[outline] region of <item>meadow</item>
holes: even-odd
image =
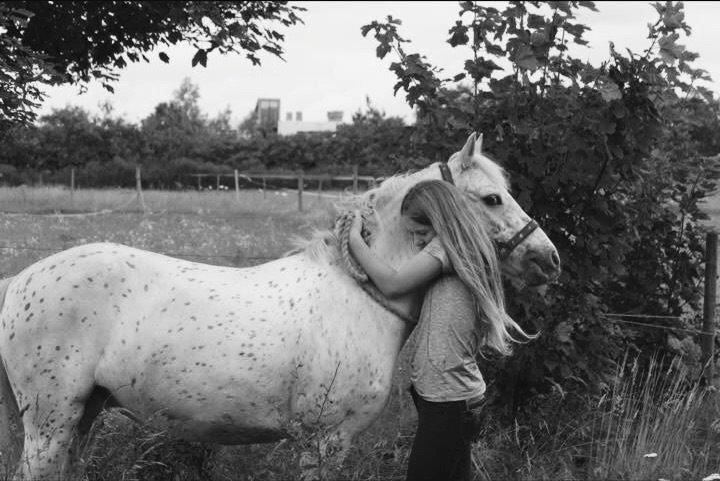
[[[41,258],[76,245],[99,241],[115,242],[194,261],[238,267],[255,265],[277,258],[293,248],[293,237],[307,237],[316,229],[329,228],[335,216],[334,204],[345,195],[341,192],[306,197],[303,212],[299,212],[294,192],[243,191],[238,202],[233,192],[201,191],[145,191],[143,212],[134,191],[117,189],[69,191],[59,187],[0,188],[0,277],[11,276]],[[715,392],[689,386],[683,370],[673,363],[664,371],[658,365],[642,376],[637,369],[618,370],[617,383],[609,387],[602,399],[572,399],[560,391],[551,393],[546,402],[555,404],[562,415],[554,419],[536,420],[542,429],[531,428],[521,418],[510,423],[488,418],[486,429],[474,449],[475,480],[528,479],[699,479],[720,471],[720,408]],[[172,440],[154,425],[133,423],[119,410],[99,417],[89,443],[78,447],[79,458],[67,479],[102,480],[275,480],[298,479],[311,472],[302,454],[314,440],[300,432],[295,439],[272,444],[224,447]],[[407,358],[403,350],[389,404],[374,425],[359,437],[342,471],[343,480],[402,480],[415,426],[415,411],[407,392]],[[9,476],[10,468],[0,457],[0,481]]]

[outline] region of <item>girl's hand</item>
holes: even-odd
[[[355,210],[353,219],[352,224],[350,230],[350,236],[356,236],[356,238],[362,238],[362,227],[363,221],[362,216],[359,210]]]

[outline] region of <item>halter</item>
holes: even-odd
[[[540,226],[532,218],[526,225],[507,241],[495,241],[497,248],[498,257],[501,261],[507,259],[514,249],[520,244],[535,230]],[[451,172],[446,162],[439,162],[439,169],[441,174],[442,180],[454,185],[455,185]]]

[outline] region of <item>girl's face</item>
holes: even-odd
[[[436,232],[431,225],[422,224],[412,219],[408,215],[403,215],[402,217],[406,227],[410,233],[414,248],[421,249],[424,247],[436,236]]]

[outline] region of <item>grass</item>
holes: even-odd
[[[655,361],[647,366],[636,364],[619,372],[603,399],[579,398],[560,392],[549,393],[532,416],[506,421],[491,411],[485,433],[474,449],[475,480],[640,479],[700,479],[720,470],[720,410],[716,392],[693,388],[677,364]],[[147,213],[138,212],[134,190],[78,190],[71,199],[66,188],[45,187],[41,188],[0,188],[0,211],[16,213],[0,215],[0,276],[12,275],[49,254],[86,242],[111,241],[207,263],[234,266],[255,265],[279,256],[292,248],[291,236],[308,236],[314,228],[328,227],[334,216],[330,199],[307,196],[304,212],[298,213],[296,196],[244,191],[238,203],[233,192],[144,192]],[[90,443],[81,447],[79,461],[68,479],[105,480],[274,480],[297,479],[302,472],[302,453],[310,439],[306,438],[265,445],[225,447],[183,442],[167,437],[161,425],[133,423],[116,410],[98,418]],[[342,478],[357,481],[403,479],[416,422],[415,411],[405,389],[408,383],[408,354],[403,351],[387,408],[369,430],[359,436],[343,468]],[[124,203],[128,205],[111,212],[94,215],[51,215],[55,212],[75,213],[111,209]]]
[[[240,191],[238,199],[232,191],[173,191],[145,190],[142,194],[146,208],[152,212],[190,213],[201,214],[238,214],[259,213],[268,215],[281,214],[297,210],[298,196],[296,191],[286,189],[280,190],[270,190],[255,189]],[[54,186],[32,187],[0,187],[0,204],[3,212],[14,212],[44,214],[55,213],[86,213],[110,209],[117,212],[138,212],[137,192],[132,189],[88,189],[71,191],[68,187]],[[338,191],[318,193],[313,191],[305,191],[303,197],[303,207],[311,212],[331,208],[334,200],[349,195]]]
[[[720,471],[720,455],[717,451],[718,436],[711,424],[719,412],[716,393],[704,389],[689,380],[677,359],[665,366],[656,359],[651,359],[649,365],[642,369],[636,361],[618,373],[615,385],[599,407],[605,411],[597,424],[598,436],[593,446],[594,467],[591,474],[593,479],[684,479]]]

